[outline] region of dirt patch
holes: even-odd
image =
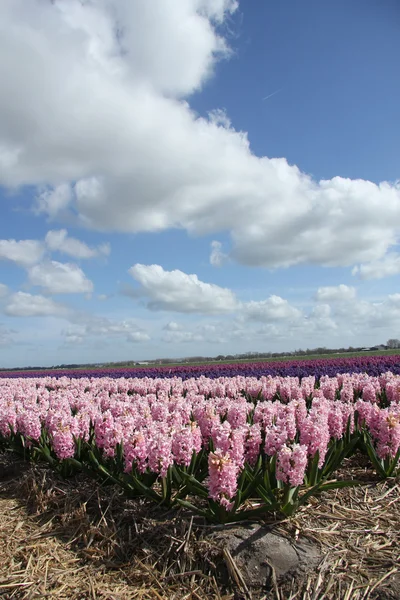
[[[252,525],[229,528],[217,533],[211,534],[210,539],[220,547],[226,559],[233,577],[238,579],[238,585],[242,586],[246,592],[253,591],[260,593],[280,587],[289,581],[301,583],[310,571],[315,570],[322,558],[319,546],[306,538],[302,539],[292,540],[282,534],[273,533],[274,528],[256,524]]]

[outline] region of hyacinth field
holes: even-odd
[[[290,517],[313,496],[330,489],[358,485],[358,480],[337,478],[336,473],[346,460],[357,452],[365,455],[376,474],[382,479],[396,476],[399,471],[400,443],[400,367],[398,357],[375,357],[361,359],[219,366],[133,371],[122,376],[120,372],[77,372],[71,376],[30,373],[28,377],[0,377],[0,444],[2,449],[17,452],[27,460],[47,462],[65,478],[81,471],[105,483],[120,486],[130,498],[145,497],[164,507],[184,507],[213,523],[226,523],[261,517],[271,511]]]
[[[72,378],[97,377],[120,378],[142,377],[161,378],[179,377],[184,380],[195,377],[204,376],[211,379],[222,377],[231,377],[239,375],[259,378],[263,376],[287,376],[303,378],[309,376],[315,376],[317,381],[322,375],[334,376],[345,373],[364,373],[369,375],[378,376],[386,372],[400,375],[400,355],[346,357],[322,359],[315,359],[287,360],[267,362],[216,363],[196,365],[188,365],[153,367],[117,368],[70,369],[58,370],[52,369],[48,371],[0,371],[0,377],[30,378],[47,376],[58,377],[67,376]]]

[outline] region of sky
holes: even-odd
[[[372,346],[400,336],[400,100],[400,4],[395,0],[137,0],[1,0],[0,17],[0,367],[37,366],[225,354],[292,351],[300,348]]]

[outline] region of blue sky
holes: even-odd
[[[158,0],[147,4],[138,0],[40,1],[4,0],[0,6],[0,367],[241,353],[248,351],[288,351],[301,348],[375,345],[400,335],[400,196],[398,146],[400,130],[398,69],[400,10],[397,0],[318,1]]]

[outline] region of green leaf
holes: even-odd
[[[308,477],[308,482],[307,480],[308,485],[313,486],[316,484],[318,477],[318,471],[319,455],[319,451],[317,450],[311,462],[310,469],[310,473]]]
[[[236,513],[242,502],[242,494],[240,490],[238,490],[236,496],[233,508],[232,507],[232,512],[235,513]]]
[[[384,467],[383,462],[378,456],[372,442],[372,439],[369,433],[365,432],[364,441],[364,446],[370,459],[372,463],[379,475],[383,478],[387,477],[386,469]]]
[[[177,499],[177,503],[182,506],[201,516],[202,516],[207,520],[214,523],[218,523],[219,522],[215,515],[209,511],[201,509],[197,507],[191,503],[185,500],[179,499]]]
[[[390,462],[390,466],[387,470],[387,476],[390,477],[392,476],[397,466],[400,456],[400,445],[395,456]]]
[[[133,475],[131,475],[134,486],[135,487],[137,491],[139,491],[145,496],[153,500],[158,503],[162,502],[163,498],[151,488],[148,487],[141,482],[139,478],[132,474]]]
[[[319,492],[325,491],[333,489],[339,489],[347,487],[352,487],[360,485],[364,484],[362,483],[364,482],[357,480],[338,480],[340,481],[322,483],[319,488]]]

